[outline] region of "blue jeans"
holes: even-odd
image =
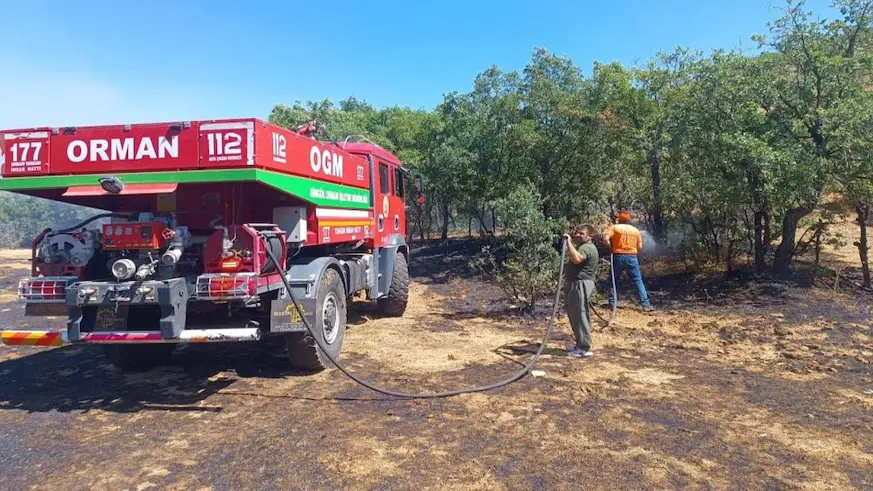
[[[640,305],[644,308],[650,307],[650,300],[648,296],[646,288],[643,282],[638,259],[636,255],[613,255],[613,264],[616,286],[625,271],[636,286],[638,295],[640,300]],[[615,305],[614,291],[610,288],[609,302],[610,306]]]

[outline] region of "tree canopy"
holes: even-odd
[[[630,209],[663,247],[680,249],[700,260],[717,261],[731,268],[745,261],[761,271],[787,272],[812,228],[819,240],[826,222],[806,223],[828,193],[839,193],[852,203],[859,223],[865,226],[873,196],[871,93],[873,69],[873,0],[834,0],[838,18],[820,20],[799,0],[788,0],[763,34],[754,37],[759,49],[755,54],[718,49],[706,55],[680,47],[659,53],[643,65],[630,67],[617,63],[595,63],[588,73],[568,58],[537,47],[523,70],[506,71],[497,66],[488,67],[473,79],[470,91],[448,93],[433,111],[396,106],[378,109],[359,99],[308,101],[272,107],[269,121],[292,128],[315,118],[327,128],[320,138],[340,141],[358,134],[388,149],[425,177],[428,199],[423,208],[410,201],[412,235],[446,237],[455,229],[488,236],[505,227],[504,218],[536,228],[529,212],[507,208],[507,197],[518,197],[549,225],[582,220],[598,225],[614,219],[619,209]],[[0,220],[17,220],[42,227],[33,204],[4,196]],[[866,269],[867,239],[856,245]],[[6,245],[20,237],[4,237]]]

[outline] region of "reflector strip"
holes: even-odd
[[[201,343],[258,341],[262,335],[258,328],[231,328],[225,329],[183,330],[178,339],[164,339],[160,331],[120,332],[94,332],[82,334],[80,342],[89,343],[135,344],[140,343]],[[0,331],[0,338],[3,344],[14,346],[60,346],[69,343],[66,331]]]
[[[8,133],[4,135],[5,140],[26,139],[30,139],[49,138],[49,131],[29,131],[31,132]]]
[[[361,226],[370,225],[373,223],[369,220],[349,220],[345,221],[318,221],[319,226]]]
[[[316,208],[316,217],[321,218],[343,218],[356,219],[369,218],[369,210],[338,209],[330,208]]]
[[[57,331],[3,331],[0,335],[3,344],[14,346],[60,346],[64,343],[63,332]]]
[[[216,329],[194,330],[183,330],[178,339],[164,339],[159,331],[131,332],[100,332],[84,334],[82,341],[89,343],[196,343],[255,341],[260,340],[260,331],[256,328],[239,328],[237,329]]]
[[[141,342],[161,342],[163,339],[160,332],[96,332],[83,334],[83,341],[96,343]]]

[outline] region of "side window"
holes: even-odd
[[[389,179],[390,175],[388,166],[383,163],[379,163],[380,187],[380,194],[389,194]]]
[[[403,198],[404,194],[405,181],[404,176],[400,168],[395,168],[394,173],[394,196]]]

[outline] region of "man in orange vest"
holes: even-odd
[[[610,246],[613,257],[613,271],[616,283],[625,271],[636,286],[641,305],[644,311],[649,312],[653,311],[641,273],[638,259],[638,255],[642,250],[642,237],[640,231],[631,224],[632,219],[630,213],[622,210],[619,214],[617,224],[609,227],[603,237],[605,242]],[[610,289],[609,305],[611,309],[615,304],[615,292]]]

